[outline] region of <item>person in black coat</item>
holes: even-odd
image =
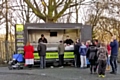
[[[74,46],[74,50],[75,60],[75,67],[80,67],[80,59],[79,48],[81,44],[80,45],[80,41],[81,40],[77,39]]]
[[[66,38],[67,38],[64,42],[67,46],[68,44],[68,46],[73,44],[74,43],[72,39],[67,35]]]
[[[96,73],[97,67],[97,51],[98,49],[95,44],[91,43],[93,44],[89,46],[87,52],[87,58],[89,59],[90,65],[90,69],[91,75],[93,73],[93,69],[94,69],[94,73]]]
[[[41,34],[41,38],[39,38],[38,42],[39,44],[41,40],[43,43],[48,43],[47,39],[44,37],[44,34]]]

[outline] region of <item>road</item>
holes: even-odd
[[[54,69],[49,68],[42,70],[44,69],[35,68],[31,70],[26,69],[22,70],[8,70],[8,68],[6,67],[0,67],[0,80],[120,80],[120,75],[119,77],[120,72],[120,68],[117,75],[113,75],[108,73],[110,72],[106,72],[106,78],[99,78],[97,74],[91,74],[89,73],[89,69],[82,69],[70,67],[66,67],[61,69],[59,68],[52,68]]]

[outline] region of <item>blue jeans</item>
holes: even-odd
[[[46,61],[45,56],[40,56],[40,68],[45,68],[46,66]]]
[[[110,57],[108,57],[107,62],[107,66],[110,66]]]
[[[110,63],[112,68],[112,72],[117,72],[117,56],[110,56]]]

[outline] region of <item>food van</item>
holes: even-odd
[[[59,42],[60,40],[64,40],[66,39],[66,35],[70,35],[69,36],[74,42],[76,39],[80,39],[82,41],[91,40],[92,36],[92,34],[91,27],[88,25],[83,25],[79,23],[28,23],[24,25],[22,24],[16,24],[15,28],[15,32],[16,52],[19,53],[24,53],[23,48],[23,47],[26,43],[28,40],[34,47],[34,58],[35,62],[39,62],[40,60],[39,56],[38,55],[37,49],[38,43],[38,41],[41,36],[41,34],[44,34],[45,38],[47,39],[48,43],[46,43],[47,48],[46,55],[46,61],[49,62],[55,63],[58,62],[58,48]],[[73,45],[67,46],[65,47],[64,58],[64,62],[74,62],[74,43]]]

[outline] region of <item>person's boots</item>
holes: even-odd
[[[108,66],[106,66],[106,70],[108,71]]]
[[[92,71],[92,67],[90,65],[90,74],[94,73]]]
[[[110,70],[110,64],[108,67],[108,70]]]
[[[110,66],[107,66],[106,69],[108,72],[110,70]]]

